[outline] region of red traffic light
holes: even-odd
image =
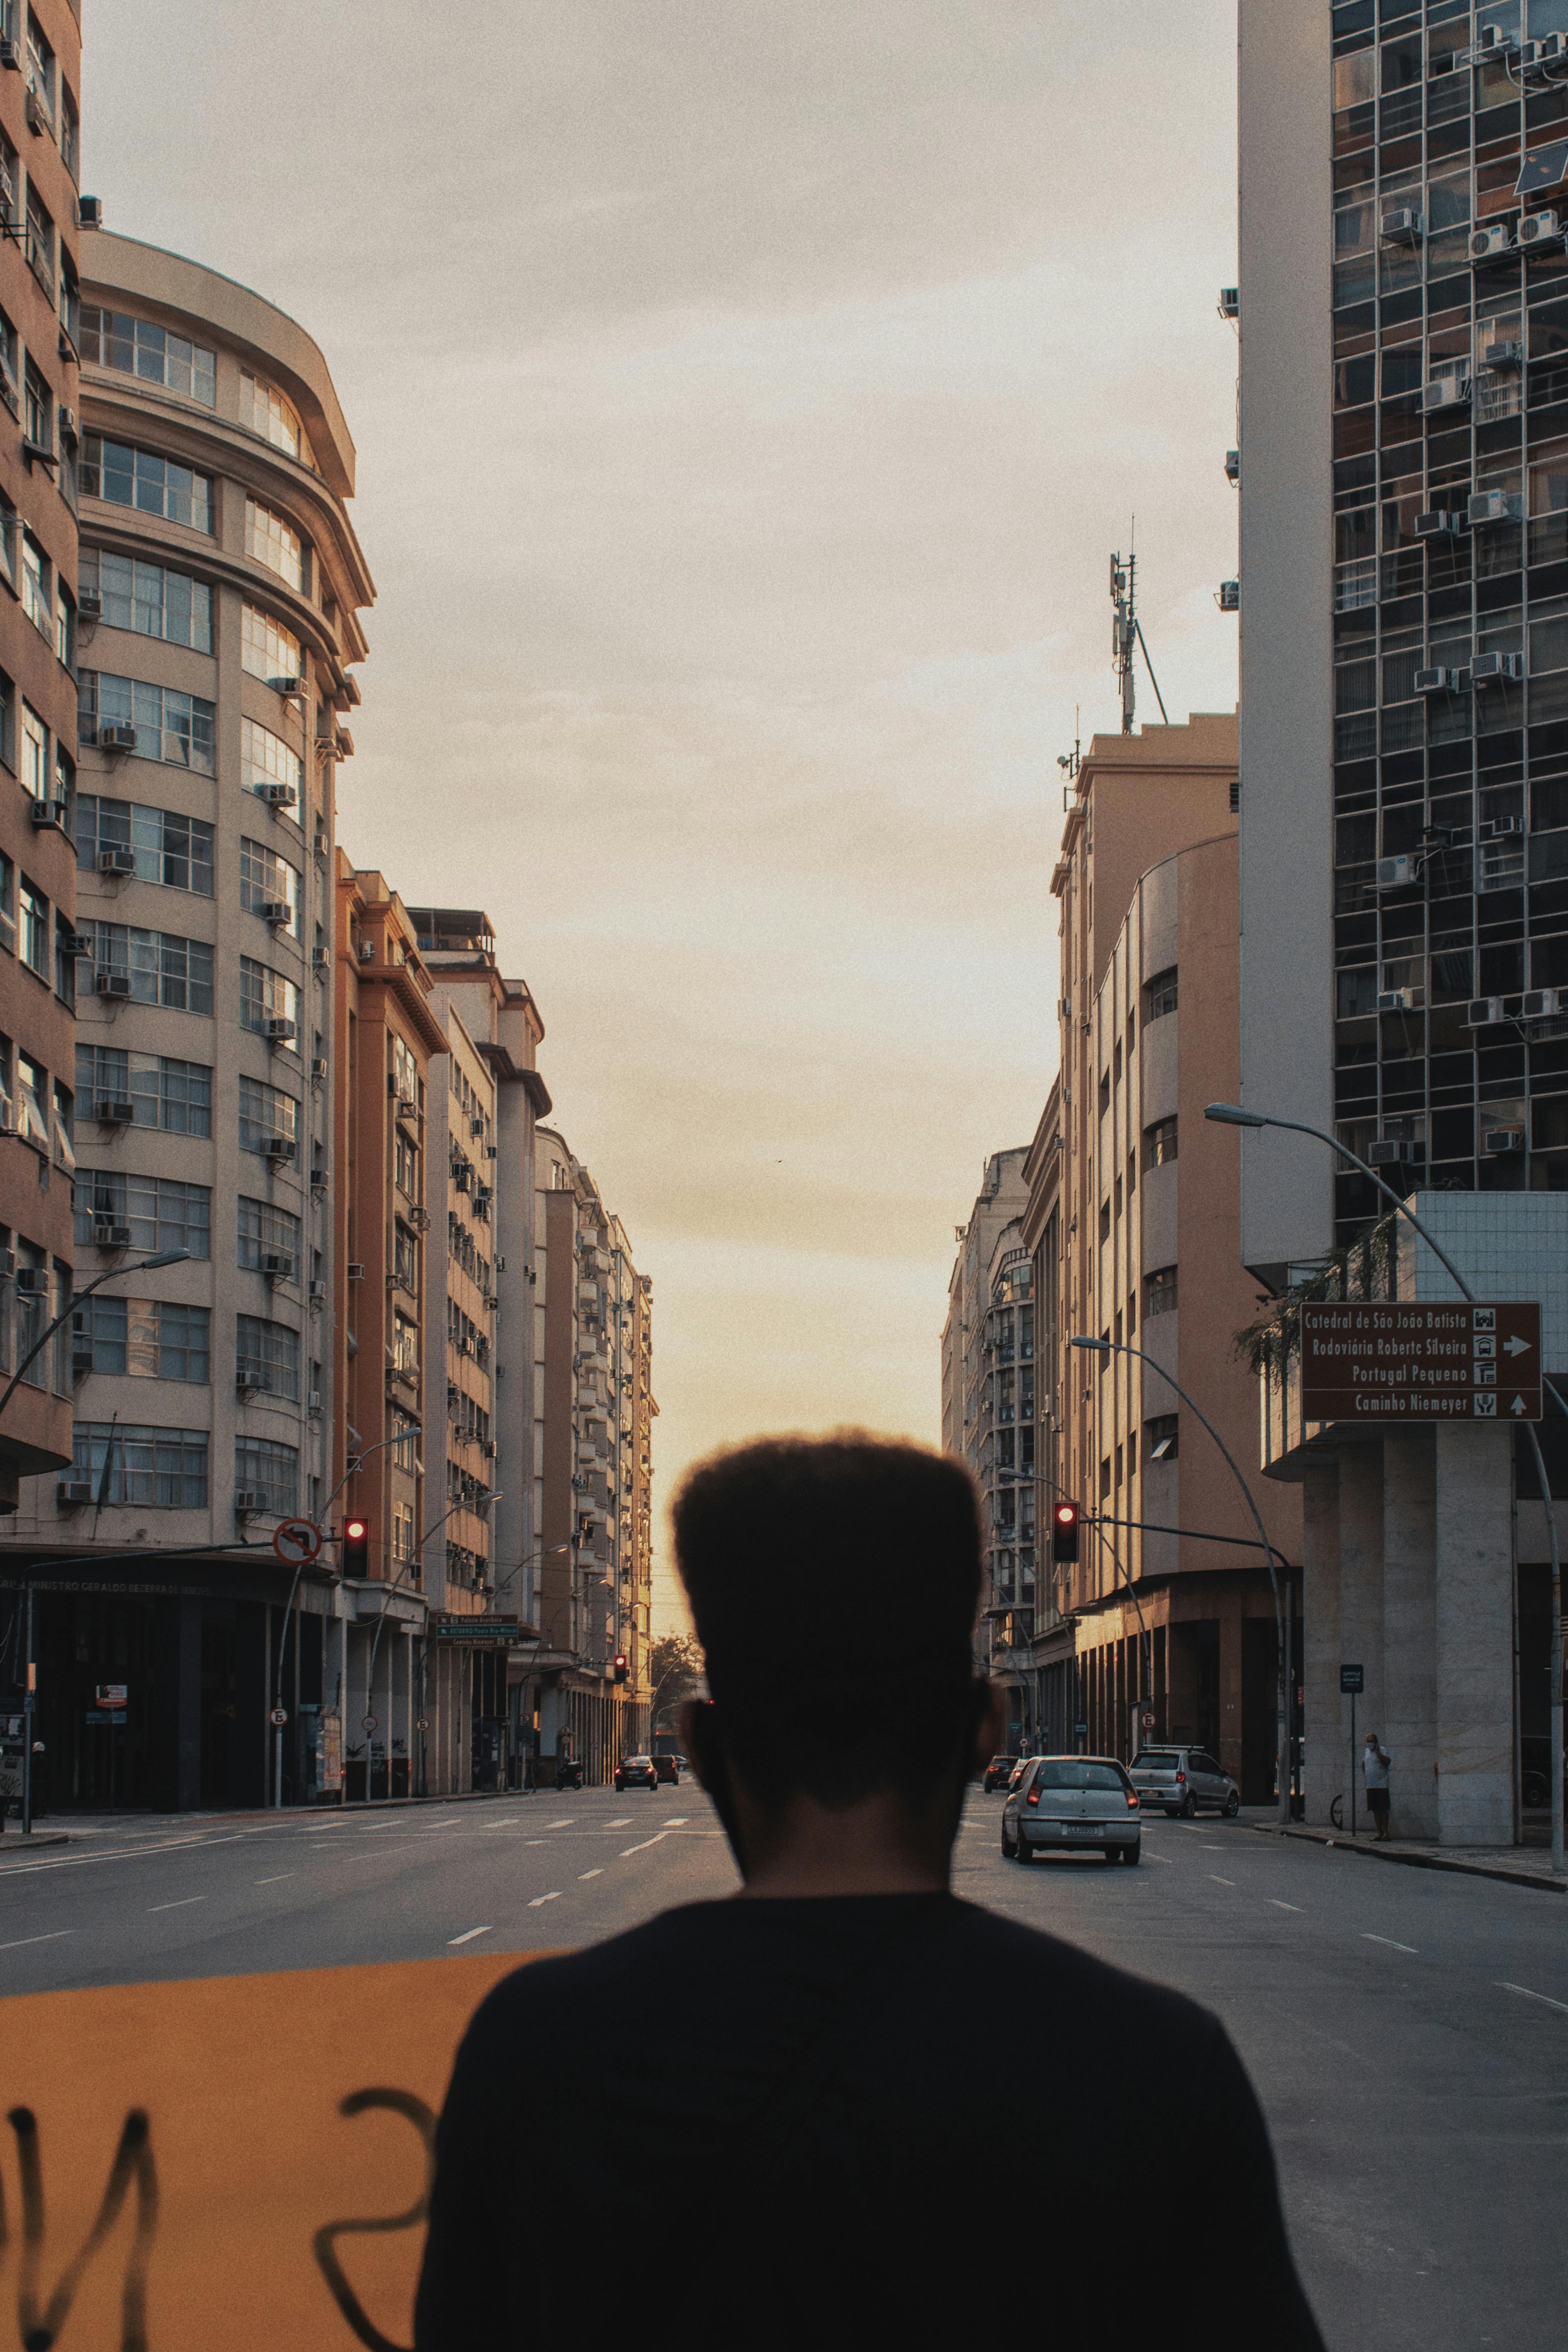
[[[1074,1501],[1062,1500],[1054,1507],[1052,1517],[1052,1559],[1056,1564],[1074,1564],[1079,1559],[1079,1530],[1081,1517],[1080,1508]]]
[[[369,1539],[370,1534],[368,1519],[356,1516],[344,1520],[342,1536],[342,1570],[346,1576],[364,1576],[368,1574]]]
[[[625,1654],[616,1654],[613,1661],[613,1679],[617,1684],[623,1684],[626,1681],[628,1673],[628,1659]]]

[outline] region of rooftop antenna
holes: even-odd
[[[1135,517],[1127,558],[1113,553],[1110,564],[1110,593],[1113,606],[1113,667],[1121,681],[1121,732],[1130,736],[1133,731],[1135,702],[1134,656],[1137,646],[1141,648],[1163,722],[1170,724],[1136,611]]]
[[[1070,808],[1081,763],[1081,708],[1075,705],[1075,740],[1073,751],[1069,753],[1057,756],[1058,768],[1062,772],[1064,813]]]

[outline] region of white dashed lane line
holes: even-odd
[[[152,1906],[146,1906],[150,1913],[165,1911],[171,1908],[186,1906],[208,1899],[204,1895],[197,1895]]]
[[[689,1817],[672,1817],[663,1825],[667,1828],[671,1828],[687,1825]]]
[[[1387,1948],[1395,1949],[1412,1956],[1419,1956],[1417,1948],[1407,1946],[1387,1937],[1365,1930],[1362,1939],[1377,1941]]]
[[[556,1890],[531,1900],[528,1907],[540,1907],[552,1900],[560,1899],[560,1891]]]
[[[9,1950],[50,1940],[57,1940],[74,1932],[69,1930],[62,1930],[16,1940],[0,1945],[0,1951]]]
[[[580,1881],[593,1878],[604,1874],[602,1868],[597,1867],[579,1874]]]
[[[554,1830],[563,1827],[574,1825],[574,1817],[569,1817],[545,1824],[548,1829]]]
[[[1228,1887],[1233,1887],[1237,1883],[1213,1874],[1209,1874],[1211,1882]]]
[[[1563,2002],[1528,1988],[1499,1979],[1497,1989],[1505,1990],[1547,2006],[1564,2014],[1568,2014],[1568,2003]]]
[[[1301,1906],[1295,1906],[1278,1898],[1266,1898],[1272,1906],[1292,1913],[1301,1914]]]
[[[612,1829],[628,1825],[633,1817],[627,1816],[626,1817],[617,1817],[609,1821],[605,1826]]]
[[[259,1885],[279,1883],[282,1879],[289,1878],[297,1874],[289,1872],[258,1880],[254,1883]]]
[[[449,1948],[465,1944],[483,1935],[494,1931],[489,1925],[480,1925],[447,1940]]]
[[[637,1844],[630,1848],[622,1850],[622,1858],[644,1850],[662,1841],[665,1832],[661,1831],[650,1838]]]

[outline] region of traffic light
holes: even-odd
[[[1052,1517],[1052,1559],[1055,1564],[1076,1564],[1079,1559],[1079,1530],[1081,1515],[1079,1504],[1063,1499],[1054,1507]]]
[[[364,1517],[356,1516],[346,1519],[343,1525],[342,1553],[342,1574],[346,1577],[367,1577],[369,1570],[369,1523]]]
[[[626,1654],[616,1654],[614,1658],[612,1670],[614,1682],[618,1685],[625,1684],[628,1674],[628,1661]]]

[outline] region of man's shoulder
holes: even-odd
[[[1114,2013],[1120,2028],[1143,2021],[1154,2031],[1214,2032],[1216,2022],[1209,2012],[1184,1994],[1116,1967],[1061,1937],[972,1905],[962,1904],[964,1921],[956,1948],[964,1963],[982,1966],[991,1981],[1006,1983],[1009,1998],[1026,2001],[1032,1996],[1069,2003],[1047,2013],[1088,2021],[1101,2013]]]

